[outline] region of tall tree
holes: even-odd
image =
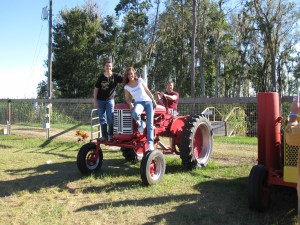
[[[252,34],[252,45],[253,51],[252,53],[253,59],[260,63],[260,77],[255,77],[258,79],[264,77],[268,78],[258,87],[258,91],[277,91],[277,75],[276,67],[278,60],[280,50],[283,46],[284,41],[288,38],[291,30],[295,25],[297,18],[295,11],[295,4],[281,0],[252,0],[247,2],[245,9],[245,15],[248,21],[249,20],[248,24],[251,25],[249,28]]]
[[[191,21],[192,16],[190,8],[190,3],[182,0],[178,1],[172,1],[170,0],[166,2],[166,10],[160,14],[158,25],[157,36],[158,39],[149,70],[154,79],[156,89],[163,90],[165,87],[165,82],[169,79],[175,80],[175,89],[179,90],[182,97],[190,96],[190,82],[191,48]]]
[[[142,68],[145,62],[146,54],[145,50],[147,45],[145,41],[147,33],[147,27],[149,20],[147,13],[151,5],[149,0],[120,0],[119,4],[116,6],[115,10],[118,16],[122,11],[123,15],[123,26],[121,32],[120,39],[121,43],[120,43],[118,55],[123,57],[119,59],[123,65],[128,66],[134,66],[138,68],[136,69]]]
[[[192,29],[192,34],[191,47],[192,51],[191,56],[191,97],[194,98],[195,96],[195,63],[196,47],[196,43],[195,45],[196,40],[197,22],[197,8],[198,0],[193,0],[192,3],[193,24]]]
[[[94,12],[91,8],[88,7],[84,9],[76,8],[69,10],[65,10],[61,11],[59,21],[53,28],[54,31],[53,36],[54,40],[53,43],[53,82],[57,87],[62,98],[73,98],[92,97],[92,88],[97,77],[96,75],[98,71],[97,61],[97,57],[102,48],[97,39],[97,33],[100,28],[100,20],[99,15]]]
[[[198,95],[204,97],[206,92],[205,83],[206,82],[205,75],[205,65],[204,65],[206,53],[207,45],[208,29],[208,22],[209,24],[208,17],[209,1],[205,0],[200,0],[200,2],[197,8],[198,20],[199,21],[198,26],[198,30],[197,41],[196,39],[198,53],[197,56],[198,64],[197,66],[199,74],[199,78],[198,81],[196,81],[198,88],[200,94]]]
[[[114,68],[117,67],[117,69],[121,69],[118,60],[119,57],[117,53],[119,47],[118,47],[120,39],[120,27],[117,23],[117,21],[116,17],[112,16],[106,16],[105,18],[104,16],[102,23],[101,22],[101,27],[97,34],[97,39],[102,47],[98,53],[98,58],[99,62],[102,62],[101,65],[102,68],[103,64],[108,58],[112,60],[114,64]]]
[[[231,20],[226,17],[225,1],[229,4],[231,0],[195,0],[191,1],[181,0],[165,0],[164,10],[160,9],[161,0],[121,0],[115,9],[117,17],[122,14],[122,23],[112,16],[101,18],[97,12],[97,5],[91,0],[86,6],[60,12],[59,19],[54,27],[53,62],[53,81],[57,91],[57,97],[90,97],[92,88],[99,72],[101,72],[103,60],[110,58],[114,60],[114,68],[120,72],[127,66],[135,66],[140,74],[146,63],[148,67],[150,88],[161,90],[165,89],[165,82],[170,79],[175,80],[175,87],[180,93],[180,97],[201,96],[216,97],[249,96],[250,83],[255,91],[271,91],[276,89],[283,93],[293,93],[292,82],[296,77],[291,75],[296,73],[295,67],[297,62],[293,53],[294,42],[291,34],[295,27],[297,16],[296,9],[292,3],[281,0],[248,0],[242,11],[232,12]],[[197,14],[197,20],[192,21]],[[196,57],[192,64],[194,53]]]

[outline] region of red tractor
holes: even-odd
[[[213,139],[213,134],[210,122],[204,117],[197,115],[176,116],[172,114],[172,110],[160,105],[157,106],[154,113],[154,144],[156,149],[153,151],[147,151],[147,127],[142,135],[138,132],[136,123],[132,118],[129,105],[125,103],[120,104],[116,104],[114,112],[114,128],[113,141],[100,141],[99,138],[91,139],[90,143],[83,145],[79,151],[77,157],[77,166],[81,173],[88,175],[100,169],[102,165],[103,157],[103,153],[101,145],[113,146],[117,146],[121,148],[122,153],[126,160],[140,160],[140,171],[142,182],[147,185],[155,184],[160,182],[165,172],[166,166],[165,158],[163,153],[174,153],[180,156],[183,166],[189,169],[197,167],[206,167],[212,153]],[[166,147],[161,141],[160,137],[167,137],[170,141],[170,146]],[[142,113],[142,120],[146,121],[146,115]]]
[[[280,115],[280,102],[279,93],[258,93],[257,109],[258,115],[257,121],[258,141],[258,164],[252,167],[249,175],[248,184],[248,196],[249,208],[252,210],[261,212],[266,210],[270,203],[270,187],[273,185],[292,187],[296,187],[297,181],[297,161],[299,146],[291,146],[286,143],[285,144],[283,119]]]

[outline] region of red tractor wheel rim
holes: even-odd
[[[154,176],[155,175],[156,167],[155,161],[153,160],[150,165],[150,169],[149,167],[150,171],[149,171],[151,176]]]
[[[194,135],[193,141],[194,147],[194,155],[197,160],[200,157],[202,148],[201,149],[202,143],[202,132],[200,128],[200,126],[199,126],[196,131]]]
[[[97,160],[96,155],[93,153],[89,153],[91,154],[88,154],[86,162],[89,166],[92,166],[96,164]]]

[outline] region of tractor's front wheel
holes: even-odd
[[[153,150],[155,151],[147,151],[144,155],[141,162],[140,169],[141,176],[142,182],[146,185],[151,185],[159,183],[162,179],[163,176],[165,172],[166,164],[165,159],[163,153],[158,150]]]
[[[180,139],[180,157],[182,161],[183,166],[188,169],[193,169],[197,166],[200,167],[204,167],[207,165],[212,153],[213,140],[212,135],[212,128],[210,122],[204,117],[196,115],[194,116],[188,116],[185,124],[182,131]]]
[[[267,183],[268,176],[268,172],[265,166],[261,165],[257,165],[253,166],[250,172],[248,180],[248,199],[249,207],[250,209],[255,211],[262,212],[266,210],[269,206],[270,202],[270,188]]]
[[[94,172],[100,169],[102,165],[103,159],[103,153],[100,147],[99,148],[99,153],[97,157],[96,150],[96,144],[92,142],[90,143],[84,144],[80,149],[77,156],[77,166],[80,172],[85,175],[89,175]]]

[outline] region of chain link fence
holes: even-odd
[[[46,114],[47,116],[46,106],[51,102],[50,127],[50,137],[61,137],[67,139],[67,135],[75,140],[75,130],[80,129],[89,130],[91,111],[93,108],[93,99],[54,99],[50,100],[40,99],[0,99],[0,129],[4,130],[11,134],[15,134],[27,136],[33,135],[35,136],[46,137]],[[257,118],[257,100],[254,96],[248,98],[183,98],[179,100],[178,111],[180,115],[189,115],[196,114],[206,116],[212,122],[215,132],[220,135],[257,136],[256,122]],[[292,97],[289,96],[281,98],[281,117],[287,118]]]

